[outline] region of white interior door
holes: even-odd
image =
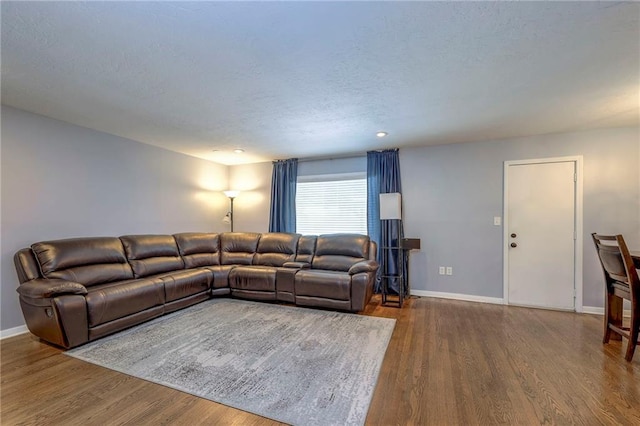
[[[505,167],[507,183],[506,232],[508,276],[506,285],[509,289],[506,295],[508,304],[571,310],[575,310],[575,287],[576,190],[577,162],[573,161],[545,162],[526,164],[511,164]]]

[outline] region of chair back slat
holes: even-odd
[[[604,270],[608,273],[611,278],[617,281],[620,281],[628,285],[628,278],[627,276],[623,257],[618,246],[600,245],[598,247],[598,251]]]
[[[607,287],[611,286],[615,282],[623,284],[629,287],[632,298],[634,294],[640,296],[640,282],[638,274],[625,241],[622,235],[600,235],[593,233],[592,235],[603,270]]]

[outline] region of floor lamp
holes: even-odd
[[[224,224],[225,223],[230,223],[230,231],[233,232],[234,230],[234,218],[233,214],[234,210],[233,206],[234,200],[238,195],[240,191],[230,190],[226,190],[228,191],[223,191],[226,196],[230,199],[230,209],[223,219]]]
[[[385,245],[381,245],[380,249],[382,256],[385,260],[384,268],[381,275],[382,304],[393,303],[397,303],[398,307],[402,307],[405,289],[402,261],[403,256],[401,244],[402,235],[399,234],[396,241],[387,241]],[[379,204],[381,225],[383,225],[384,221],[397,220],[401,223],[402,220],[401,193],[383,193],[379,195]],[[389,290],[389,280],[397,281],[398,287],[398,300],[388,300]],[[390,274],[386,260],[393,256],[394,250],[397,254],[397,258],[395,274]],[[381,230],[384,230],[384,226],[381,226]]]

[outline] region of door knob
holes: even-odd
[[[513,248],[517,247],[517,244],[514,242],[509,245]]]
[[[513,233],[509,236],[511,236],[511,238],[516,238],[517,236],[517,234]]]

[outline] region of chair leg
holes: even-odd
[[[609,326],[611,320],[610,316],[611,312],[611,304],[613,295],[612,295],[605,291],[604,316],[604,331],[603,344],[607,344],[609,342],[611,335],[611,330]]]
[[[633,357],[636,346],[638,342],[638,338],[640,329],[640,315],[632,309],[629,334],[629,338],[626,352],[625,357],[626,361],[631,362]]]
[[[610,329],[610,325],[616,326],[618,328],[623,328],[623,313],[624,299],[616,295],[613,294],[608,297],[608,314],[607,314],[609,329],[609,336],[612,340],[619,341],[623,340],[621,334]],[[613,332],[613,335],[610,334]]]

